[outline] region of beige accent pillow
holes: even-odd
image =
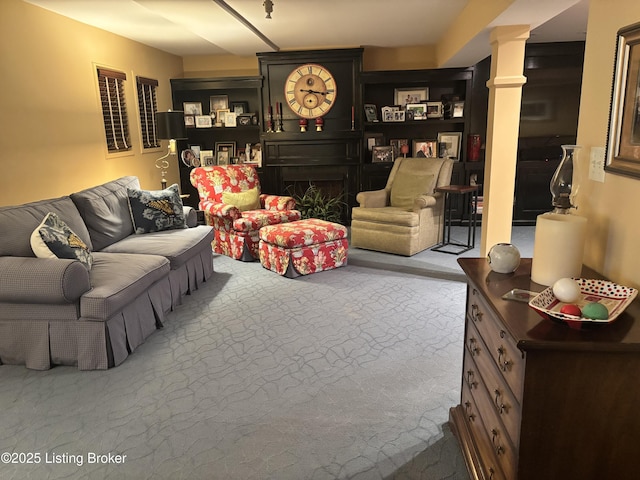
[[[392,207],[400,208],[408,210],[413,209],[415,198],[421,195],[431,194],[433,186],[434,174],[422,174],[414,172],[404,171],[399,170],[395,175],[391,189],[390,196],[390,202]]]
[[[257,187],[252,188],[252,189],[237,193],[227,192],[223,192],[222,197],[223,204],[228,204],[236,206],[241,211],[255,210],[260,208],[260,201],[259,199],[260,193]]]

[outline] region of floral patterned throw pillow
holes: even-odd
[[[89,271],[92,267],[93,259],[87,245],[70,229],[66,223],[59,218],[57,214],[50,212],[45,217],[38,227],[34,230],[30,238],[31,247],[37,258],[43,258],[78,259]]]
[[[174,229],[180,229],[185,228],[186,224],[183,208],[183,204],[179,192],[177,183],[163,190],[153,191],[131,189],[127,189],[129,201],[130,210],[135,232],[137,234],[141,234]]]

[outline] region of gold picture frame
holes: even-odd
[[[620,29],[617,34],[615,66],[612,90],[612,98],[610,110],[605,170],[609,172],[634,177],[640,179],[640,22]]]

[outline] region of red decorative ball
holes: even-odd
[[[581,309],[576,305],[574,304],[567,304],[563,306],[562,306],[560,310],[561,313],[574,316],[581,317],[582,315]]]

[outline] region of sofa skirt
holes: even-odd
[[[132,302],[105,321],[83,319],[39,320],[35,317],[31,319],[0,320],[0,364],[24,365],[29,369],[46,370],[55,365],[77,366],[79,370],[106,369],[120,364],[157,329],[162,327],[167,313],[182,303],[183,297],[201,287],[213,275],[213,261],[211,249],[207,248],[155,283]]]

